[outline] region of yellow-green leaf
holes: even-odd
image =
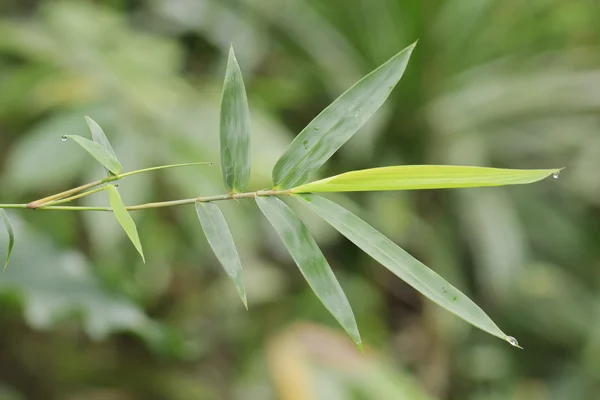
[[[434,302],[480,329],[509,342],[512,346],[518,346],[515,339],[505,334],[474,302],[432,270],[421,263],[385,236],[348,210],[333,202],[317,195],[306,194],[296,196],[304,204],[316,213],[357,246],[384,266],[397,276]]]
[[[394,56],[385,63],[364,77],[339,97],[306,126],[302,131],[293,141],[277,162],[272,172],[273,182],[277,189],[288,189],[308,182],[313,174],[345,143],[353,136],[382,105],[402,76],[414,47],[416,43],[409,46]]]
[[[89,128],[91,132],[93,141],[105,148],[114,158],[115,160],[119,160],[118,159],[111,145],[102,128],[91,118],[86,116],[85,118]],[[106,171],[110,176],[110,170],[105,167]]]
[[[503,169],[483,167],[458,166],[416,165],[414,166],[395,166],[352,171],[296,187],[290,190],[294,193],[325,192],[374,191],[428,189],[463,188],[525,184],[532,183],[553,175],[557,176],[561,169],[533,169],[529,170],[517,169]]]
[[[233,47],[231,47],[229,55],[223,89],[220,116],[220,148],[222,175],[225,185],[230,192],[241,192],[245,190],[250,178],[250,119],[246,92],[241,71],[234,54]]]
[[[145,264],[145,258],[135,223],[126,208],[117,189],[113,185],[107,184],[106,189],[109,195],[109,200],[113,213],[140,255]]]
[[[3,269],[6,270],[14,245],[14,230],[8,215],[4,209],[0,209],[0,217],[7,231],[9,237],[9,241],[8,245],[7,252]]]
[[[236,289],[245,307],[247,308],[247,302],[245,289],[242,276],[242,266],[231,234],[225,219],[219,208],[216,204],[208,202],[206,203],[196,202],[196,211],[203,230],[210,245],[217,258],[236,287]]]
[[[326,260],[308,229],[292,210],[281,200],[275,197],[265,197],[257,196],[256,201],[260,209],[278,233],[287,249],[303,275],[321,302],[342,326],[359,347],[361,347],[361,339],[352,309],[340,285]]]
[[[65,135],[64,138],[72,139],[84,149],[101,164],[112,173],[116,175],[120,174],[122,171],[122,167],[120,163],[114,155],[110,153],[107,149],[100,144],[80,136],[76,135]]]

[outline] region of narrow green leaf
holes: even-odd
[[[225,185],[229,191],[236,192],[244,191],[249,181],[251,164],[250,157],[250,119],[247,98],[243,78],[232,47],[231,46],[228,60],[222,95],[220,118],[220,149],[222,174]]]
[[[275,197],[265,197],[257,196],[256,201],[260,209],[274,227],[283,241],[287,249],[303,275],[319,299],[341,325],[360,348],[362,343],[353,312],[345,295],[331,268],[307,228],[292,210],[281,200]]]
[[[14,245],[14,230],[8,215],[4,209],[0,209],[0,217],[8,233],[9,239],[8,247],[3,270],[7,268],[10,258]]]
[[[306,194],[295,196],[304,204],[316,213],[361,249],[387,268],[393,273],[434,302],[475,326],[514,345],[515,339],[503,333],[493,321],[479,307],[460,291],[451,285],[436,273],[424,265],[364,221],[349,211],[335,203],[319,196]]]
[[[202,227],[208,241],[217,258],[233,282],[244,305],[247,309],[247,301],[245,289],[242,276],[242,266],[231,234],[225,219],[219,208],[216,204],[208,202],[196,202],[196,211]]]
[[[109,141],[101,127],[92,119],[86,116],[85,118],[91,132],[93,141],[105,148],[114,158],[115,160],[119,160],[118,159]],[[112,174],[109,169],[105,167],[108,175]]]
[[[102,165],[111,172],[116,175],[120,174],[122,171],[122,167],[119,161],[106,149],[101,145],[93,141],[77,135],[66,135],[62,138],[68,138],[73,140],[83,148]]]
[[[109,195],[109,201],[114,214],[120,224],[135,247],[141,256],[144,263],[145,263],[145,259],[135,223],[131,217],[125,206],[117,189],[112,185],[109,184],[105,187]]]
[[[320,168],[346,141],[350,139],[379,108],[387,98],[403,74],[416,42],[406,48],[366,76],[344,93],[309,123],[295,139],[277,162],[272,172],[273,182],[277,189],[288,189],[308,182],[312,174]]]
[[[290,190],[294,193],[325,192],[370,191],[430,189],[483,187],[533,183],[552,175],[557,176],[561,169],[528,170],[491,168],[483,167],[458,166],[416,165],[414,166],[397,166],[368,169],[349,172],[296,187]]]

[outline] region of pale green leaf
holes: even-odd
[[[349,172],[296,187],[290,190],[295,193],[324,192],[373,191],[426,189],[465,188],[533,183],[554,174],[556,177],[560,169],[525,170],[513,169],[504,169],[481,167],[459,166],[416,165],[414,166],[397,166],[368,169]]]
[[[381,106],[402,76],[414,47],[416,43],[409,46],[363,78],[337,99],[308,124],[294,140],[277,162],[272,172],[273,182],[277,189],[287,189],[307,183],[311,176],[347,141],[352,137]]]
[[[247,308],[247,302],[245,289],[242,274],[242,266],[231,234],[225,219],[219,208],[216,204],[208,202],[196,202],[196,211],[202,227],[208,241],[217,258],[235,285],[238,293],[245,307]]]
[[[251,164],[250,151],[250,119],[247,98],[243,78],[232,47],[231,46],[229,55],[223,89],[220,116],[220,149],[222,174],[225,185],[229,191],[236,192],[244,191],[249,181]]]
[[[114,214],[118,221],[141,256],[145,264],[145,261],[142,246],[140,241],[135,223],[126,208],[117,189],[113,185],[107,184],[106,189],[108,192],[110,205]]]
[[[360,336],[353,312],[345,295],[331,268],[307,228],[294,212],[281,200],[275,197],[265,197],[257,196],[256,201],[260,209],[274,227],[299,269],[317,296],[328,310],[342,326],[360,348],[361,342]]]
[[[296,196],[298,199],[330,224],[343,235],[393,273],[434,302],[475,326],[514,345],[516,341],[511,337],[502,332],[498,327],[474,302],[432,270],[427,267],[367,223],[346,209],[331,201],[316,195],[305,194]]]
[[[122,167],[117,158],[101,145],[93,141],[77,135],[65,135],[64,138],[68,138],[73,140],[83,148],[102,165],[111,172],[116,175],[120,174],[122,171]]]
[[[3,270],[7,268],[10,258],[14,245],[14,230],[8,215],[4,209],[0,209],[0,218],[4,225],[7,232],[9,241]]]
[[[114,158],[115,160],[119,160],[118,159],[109,141],[101,127],[92,119],[86,116],[85,118],[91,132],[93,141],[105,148]],[[110,170],[105,167],[108,175],[110,175]]]

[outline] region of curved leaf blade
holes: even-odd
[[[318,170],[340,147],[356,133],[379,108],[387,98],[404,73],[408,61],[416,42],[397,54],[359,81],[339,97],[306,126],[294,140],[277,162],[272,172],[273,183],[277,189],[288,189],[308,182],[312,174]]]
[[[91,132],[93,141],[104,147],[117,161],[118,159],[111,145],[102,128],[91,118],[86,116],[85,119]],[[110,171],[105,167],[108,175],[110,175]]]
[[[361,347],[361,339],[352,309],[340,285],[325,258],[308,229],[292,210],[281,200],[275,197],[267,197],[257,196],[256,201],[262,212],[273,226],[281,238],[284,244],[303,275],[321,302],[342,326],[359,347]]]
[[[110,205],[117,220],[122,227],[140,255],[145,264],[145,258],[135,223],[131,217],[125,206],[117,189],[112,184],[108,184],[105,189],[108,192]]]
[[[432,270],[417,260],[381,233],[354,214],[337,204],[320,196],[307,194],[294,196],[326,221],[358,247],[384,266],[390,271],[434,302],[468,322],[486,332],[507,341],[513,345],[514,338],[506,335],[474,302]]]
[[[111,172],[116,175],[120,174],[122,171],[122,166],[118,160],[106,149],[101,145],[95,142],[80,136],[76,135],[65,135],[65,137],[73,140],[89,153],[95,159],[107,169]]]
[[[294,193],[368,191],[405,190],[459,188],[470,188],[534,183],[551,175],[557,175],[561,169],[522,170],[516,169],[504,169],[483,167],[461,166],[415,165],[413,166],[395,166],[352,171],[296,187],[290,190]]]
[[[3,269],[5,271],[8,265],[10,258],[14,245],[15,240],[14,235],[14,230],[11,222],[8,215],[4,209],[0,209],[0,217],[5,227],[9,237],[9,241]]]
[[[207,239],[215,255],[234,284],[239,295],[246,309],[248,308],[246,294],[242,274],[242,266],[231,234],[225,219],[219,208],[216,204],[209,202],[202,203],[197,201],[195,205],[200,223]]]
[[[250,118],[246,92],[240,68],[235,57],[233,47],[230,48],[223,89],[220,116],[220,148],[222,175],[226,188],[232,192],[241,192],[245,190],[249,181],[251,164],[250,157]]]

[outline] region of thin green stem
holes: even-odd
[[[118,179],[137,174],[142,173],[158,170],[172,168],[189,166],[200,165],[207,165],[212,166],[213,162],[195,162],[191,163],[187,163],[167,165],[152,167],[133,171],[117,175]]]
[[[283,196],[292,194],[289,190],[282,191],[274,190],[261,190],[255,192],[235,193],[211,196],[205,196],[171,201],[148,203],[126,207],[127,211],[132,211],[146,209],[170,207],[192,204],[196,202],[209,202],[230,200],[248,198],[252,198],[258,196]],[[45,205],[39,210],[83,211],[112,211],[112,208],[108,207],[67,206],[53,205]],[[0,208],[32,208],[25,204],[0,204]],[[61,202],[68,201],[94,193],[104,189],[97,189],[97,190],[86,192],[78,196],[73,196],[73,198],[61,200]]]
[[[212,165],[212,162],[196,162],[192,163],[189,163],[166,165],[141,169],[117,175],[111,175],[105,179],[96,181],[62,192],[28,203],[26,208],[36,209],[43,207],[48,206],[49,203],[74,195],[85,190],[93,188],[101,184],[119,180],[125,177],[138,174],[162,169],[197,165],[206,165],[204,164]],[[17,208],[16,206],[11,208]]]
[[[98,187],[98,188],[72,196],[58,200],[46,203],[40,207],[38,208],[45,208],[49,206],[54,206],[60,204],[66,203],[74,200],[88,196],[101,191],[105,190],[105,187]]]
[[[90,183],[59,193],[31,202],[27,204],[27,208],[35,209],[40,207],[49,202],[56,200],[73,195],[80,192],[94,187],[100,185],[103,181],[95,181]]]

